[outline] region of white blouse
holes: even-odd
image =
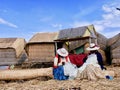
[[[70,62],[69,57],[61,58],[60,56],[60,61],[58,61],[58,57],[55,57],[54,60],[54,66],[61,66],[63,62],[66,63],[66,62]]]

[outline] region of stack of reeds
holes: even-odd
[[[26,79],[30,79],[42,76],[47,76],[52,77],[52,68],[42,68],[38,69],[26,69],[16,70],[18,69],[14,70],[0,70],[0,80],[17,80]]]
[[[110,48],[111,55],[112,63],[115,64],[120,64],[120,33],[116,35],[108,40],[108,45]]]

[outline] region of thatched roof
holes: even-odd
[[[113,36],[113,37],[108,39],[108,46],[110,46],[115,43],[119,40],[120,40],[120,33],[116,34],[118,35]]]
[[[97,34],[97,38],[103,38],[106,42],[108,39],[108,38],[102,34],[98,32],[96,32]]]
[[[71,28],[65,29],[59,31],[58,39],[55,41],[59,40],[57,41],[62,40],[71,40],[76,39],[74,40],[82,39],[86,38],[87,36],[87,38],[90,37],[96,38],[95,30],[93,25],[88,25],[90,26],[84,26],[75,28]],[[87,31],[89,32],[90,33],[85,35],[86,31]],[[88,28],[91,27],[93,28]],[[92,30],[91,31],[91,29],[92,29]],[[90,34],[90,35],[89,36],[89,34]]]
[[[0,49],[14,49],[16,53],[15,52],[16,56],[17,57],[21,54],[24,49],[26,42],[24,38],[0,38]]]
[[[52,32],[54,33],[47,32],[45,33],[38,33],[33,36],[28,43],[49,43],[54,42],[55,38],[56,40],[58,36],[58,32]]]
[[[16,48],[17,42],[21,40],[25,40],[22,38],[0,38],[0,48]]]
[[[104,50],[106,47],[108,38],[101,34],[97,32],[97,41],[99,46],[100,44],[100,47]]]
[[[0,48],[13,48],[11,47],[13,43],[14,43],[17,38],[0,38]]]

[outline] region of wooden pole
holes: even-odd
[[[69,42],[68,40],[68,42],[68,53],[70,49]]]
[[[89,45],[91,42],[91,37],[89,37]]]
[[[55,42],[55,56],[57,52],[57,42]]]

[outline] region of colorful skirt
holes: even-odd
[[[59,80],[66,80],[70,77],[69,76],[65,76],[64,74],[64,70],[63,66],[58,66],[57,68],[53,68],[53,73],[54,79]]]

